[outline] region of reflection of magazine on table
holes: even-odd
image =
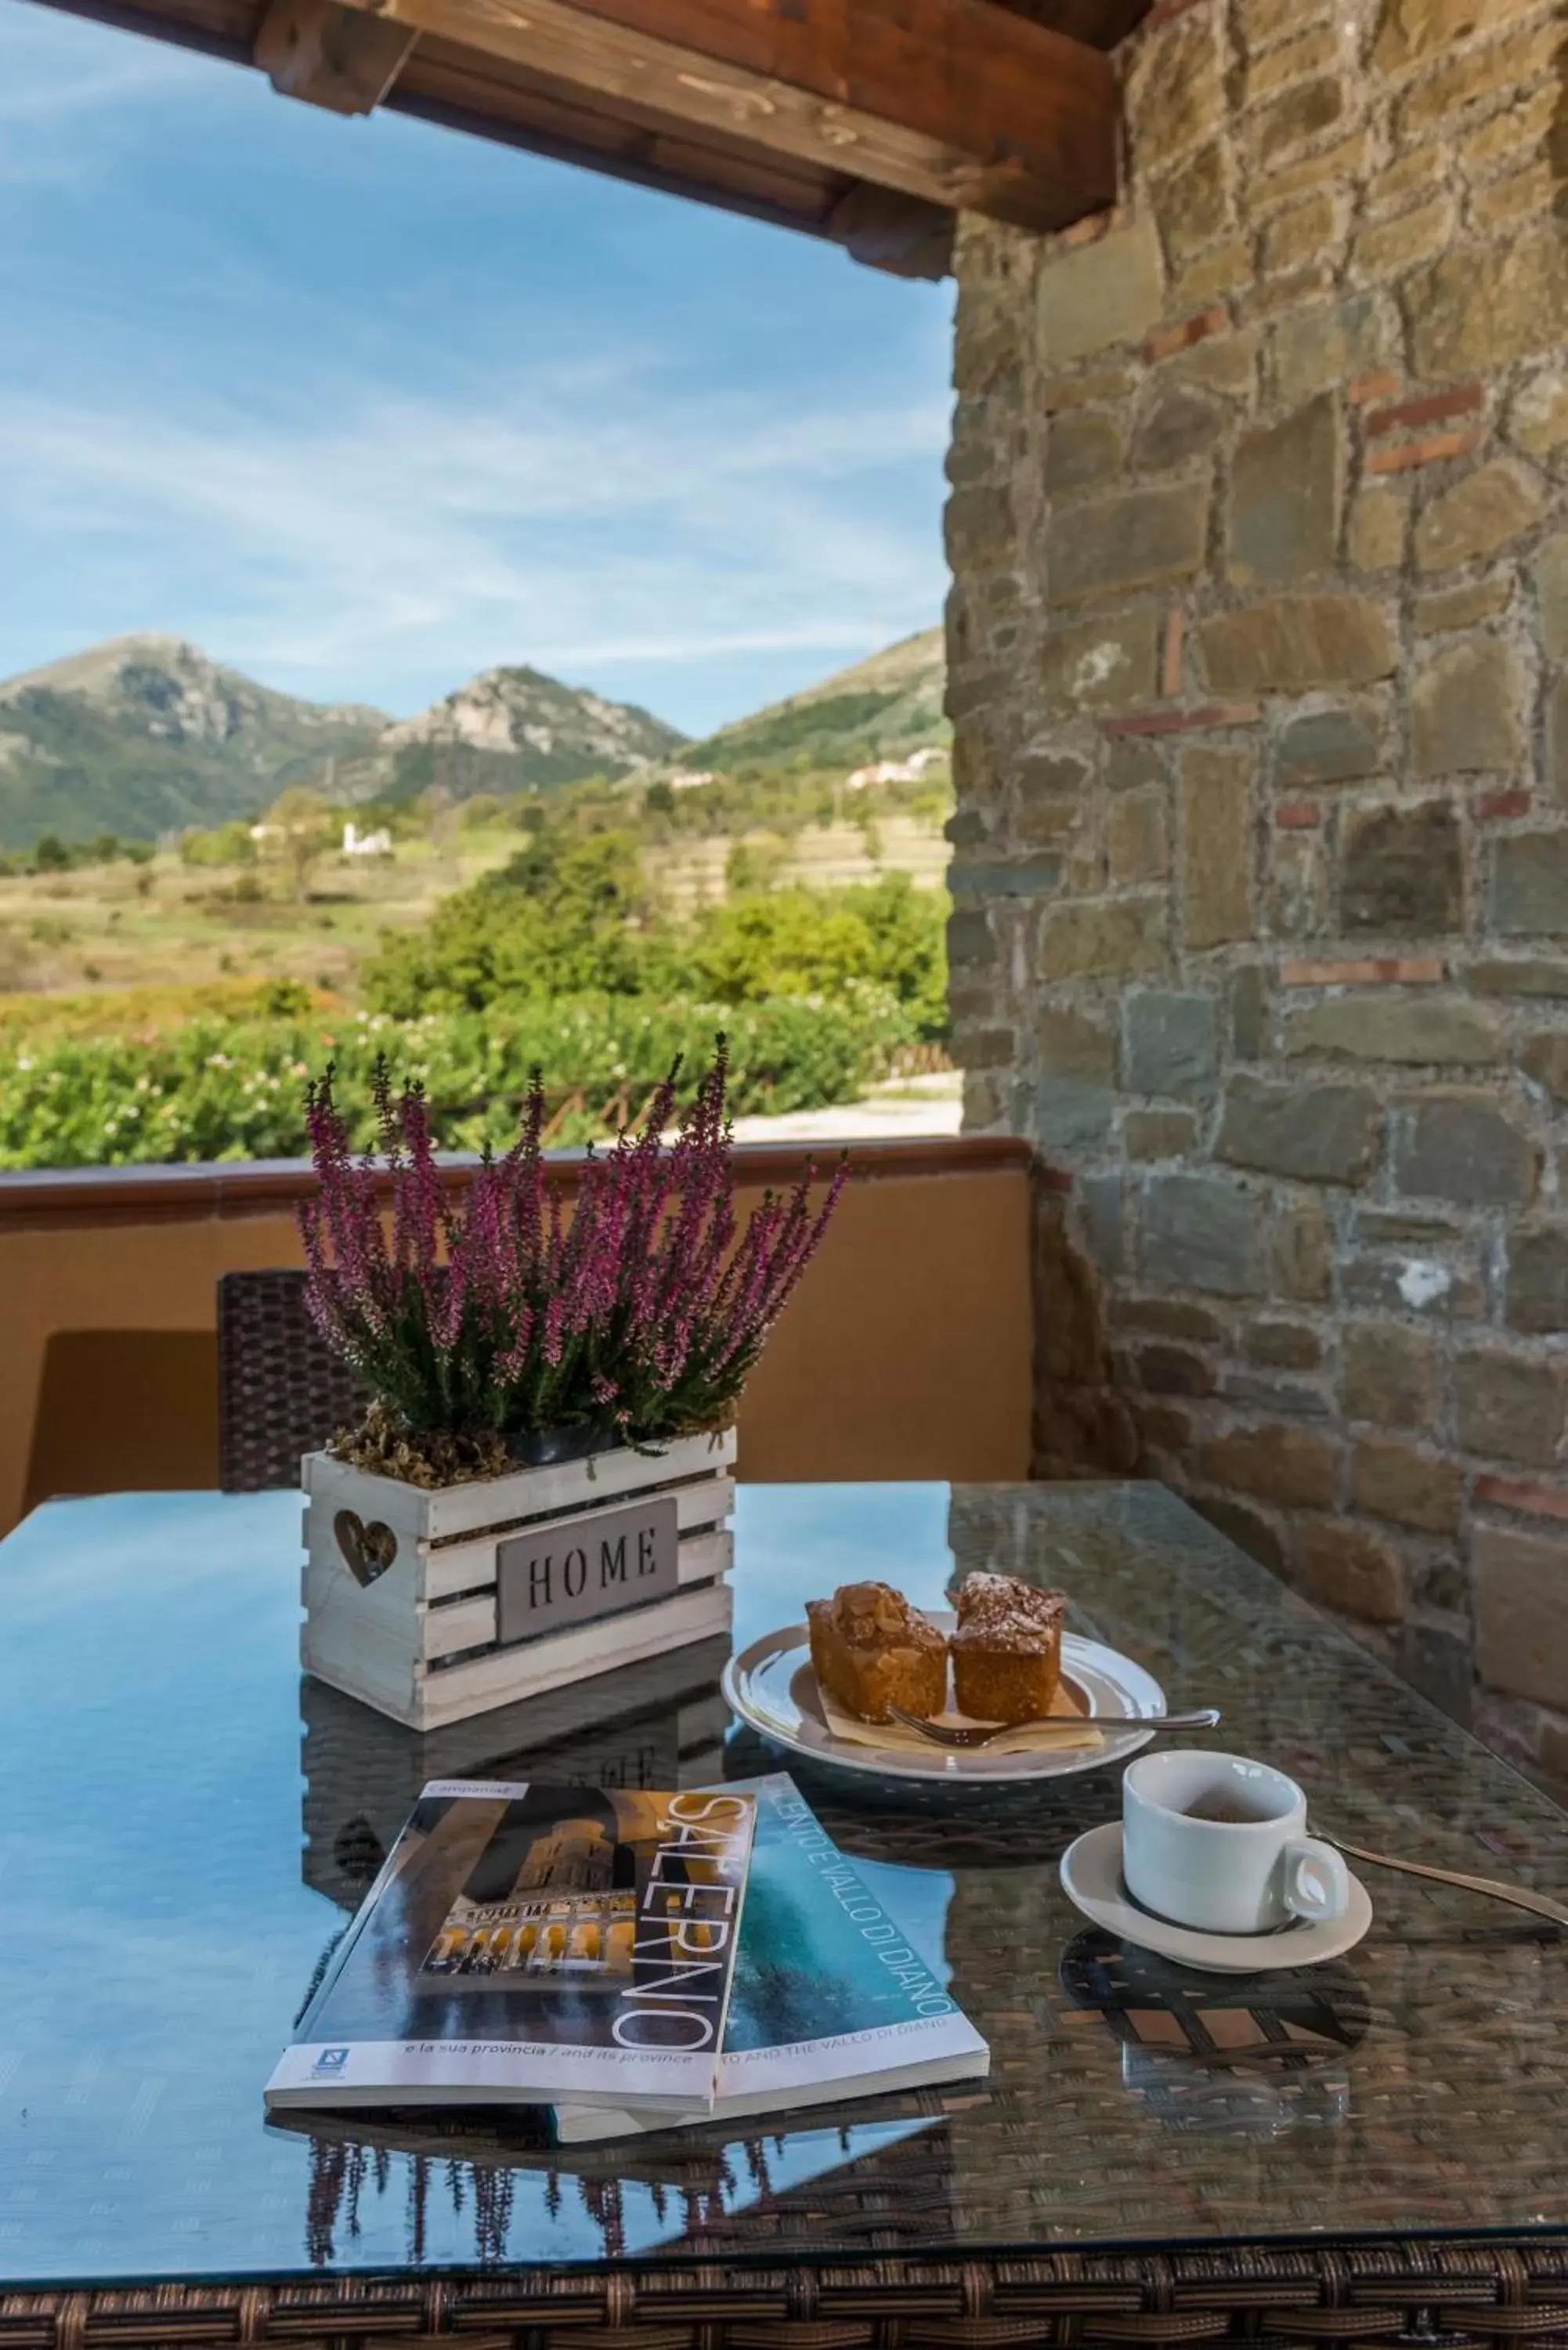
[[[742,2178],[755,2187],[760,2163],[733,2161],[734,2148],[777,2150],[787,2142],[794,2123],[761,2119],[753,2129],[738,2130],[719,2113],[651,2121],[634,2147],[622,2136],[562,2146],[556,2135],[549,2107],[423,2105],[355,2109],[276,2106],[268,2116],[266,2126],[328,2147],[359,2147],[370,2153],[438,2163],[463,2163],[476,2170],[556,2173],[563,2178],[613,2179],[708,2193],[734,2188]],[[937,2130],[956,2109],[985,2099],[983,2087],[968,2098],[938,2087],[866,2095],[835,2104],[828,2128],[837,2151],[811,2166],[815,2176]],[[814,2114],[809,2136],[822,2137]]]
[[[710,2108],[733,1969],[753,1826],[753,1798],[726,1789],[677,1794],[452,1780],[428,1784],[306,2009],[265,2093],[269,2106],[548,2103],[561,2099],[675,2114]]]
[[[266,2128],[305,2140],[312,2178],[305,2225],[311,2265],[331,2266],[343,2235],[405,2228],[409,2259],[418,2267],[478,2259],[489,2267],[501,2261],[632,2255],[690,2249],[711,2258],[713,2227],[745,2212],[772,2214],[767,2224],[784,2234],[817,2233],[821,2181],[834,2178],[833,2195],[850,2187],[860,2215],[884,2213],[890,2242],[916,2208],[921,2232],[952,2233],[951,2180],[945,2118],[961,2095],[937,2090],[836,2106],[829,2126],[784,2132],[774,2122],[726,2125],[712,2121],[589,2146],[547,2147],[548,2114],[540,2108],[274,2110]]]
[[[742,1783],[756,1796],[756,1830],[713,2113],[714,2121],[801,2110],[867,2095],[981,2078],[989,2069],[988,2046],[850,1863],[833,1845],[787,1774],[779,1773]],[[574,2097],[556,2106],[556,2123],[560,2142],[570,2145],[668,2126],[657,2115],[609,2111]]]

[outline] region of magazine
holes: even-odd
[[[737,1784],[756,1798],[755,1836],[712,2118],[740,2117],[985,2076],[989,2069],[989,2047],[824,1830],[788,1775],[780,1773]],[[590,2106],[574,2095],[556,2106],[556,2134],[562,2144],[590,2142],[670,2126],[655,2116]]]
[[[265,2094],[269,2107],[558,2103],[700,2116],[711,2106],[738,1941],[756,1805],[750,1792],[725,1788],[668,1794],[452,1779],[429,1783],[306,2006]]]

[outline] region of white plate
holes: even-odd
[[[1100,1746],[1023,1754],[944,1751],[934,1745],[917,1754],[905,1747],[879,1748],[835,1739],[821,1717],[805,1627],[797,1623],[760,1638],[725,1665],[722,1692],[733,1711],[763,1737],[790,1752],[858,1774],[937,1783],[1016,1783],[1063,1777],[1123,1761],[1146,1744],[1152,1733],[1142,1730],[1105,1732]],[[1144,1668],[1107,1646],[1066,1633],[1063,1642],[1063,1674],[1082,1696],[1087,1711],[1157,1717],[1168,1710],[1162,1687]],[[957,1620],[951,1610],[924,1610],[939,1631],[950,1632]]]
[[[1122,1877],[1122,1824],[1113,1820],[1080,1836],[1063,1856],[1060,1866],[1062,1884],[1075,1906],[1096,1924],[1125,1940],[1197,1970],[1248,1975],[1312,1965],[1341,1955],[1363,1939],[1374,1918],[1370,1898],[1357,1877],[1350,1874],[1350,1903],[1345,1915],[1330,1920],[1301,1921],[1263,1934],[1241,1936],[1202,1932],[1159,1918],[1137,1904],[1127,1891]]]

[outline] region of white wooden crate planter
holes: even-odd
[[[411,1728],[425,1731],[730,1629],[733,1432],[678,1440],[652,1455],[624,1449],[431,1492],[365,1472],[320,1451],[306,1457],[303,1663],[307,1671]]]

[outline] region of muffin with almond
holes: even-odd
[[[947,1681],[947,1642],[928,1618],[885,1582],[869,1582],[839,1586],[831,1599],[808,1602],[807,1614],[812,1661],[820,1688],[847,1711],[870,1723],[889,1721],[893,1704],[929,1720],[944,1710]]]
[[[1048,1715],[1060,1681],[1062,1640],[1066,1598],[1060,1591],[1043,1591],[1014,1577],[976,1572],[967,1577],[956,1595],[957,1624],[950,1639],[955,1691],[959,1711],[973,1719],[990,1723],[1016,1724]]]

